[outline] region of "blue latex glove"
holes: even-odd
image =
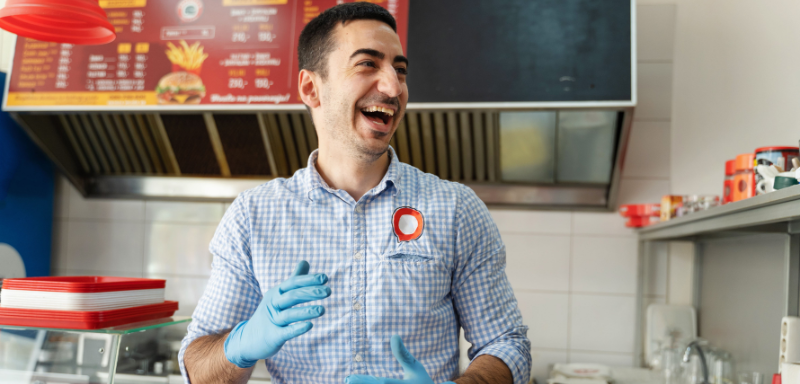
[[[248,320],[240,322],[230,333],[225,342],[224,347],[225,357],[232,363],[241,368],[250,368],[259,360],[270,358],[276,354],[286,342],[307,332],[312,328],[311,320],[324,315],[324,307],[319,305],[291,308],[296,305],[330,297],[331,289],[325,285],[329,278],[324,274],[308,275],[310,267],[307,261],[301,261],[291,277],[282,283],[268,290],[252,317]]]
[[[395,357],[400,363],[404,371],[404,379],[379,378],[373,376],[355,375],[348,376],[345,380],[345,384],[435,384],[422,364],[414,358],[406,348],[398,335],[393,335],[391,339],[391,348]],[[456,384],[450,381],[441,384]]]

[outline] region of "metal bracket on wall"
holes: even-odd
[[[699,329],[700,318],[702,314],[701,311],[701,305],[702,275],[703,257],[704,247],[704,243],[699,241],[694,243],[694,260],[693,275],[692,298],[692,304],[695,309]]]
[[[794,233],[788,235],[786,240],[785,269],[785,278],[786,306],[784,312],[785,316],[798,316],[800,313],[800,234]]]
[[[800,234],[800,219],[796,219],[798,220],[793,220],[788,222],[787,233],[792,234]]]

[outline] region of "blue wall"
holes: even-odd
[[[50,274],[50,267],[53,215],[54,187],[54,172],[52,164],[9,115],[0,111],[0,243],[6,243],[13,247],[21,256],[25,265],[27,276],[46,276]],[[0,84],[5,84],[6,74],[0,72]]]

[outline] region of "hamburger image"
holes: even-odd
[[[168,74],[161,78],[156,89],[157,97],[159,104],[199,104],[201,100],[206,94],[206,90],[201,78],[197,75],[181,71],[183,72],[175,72]]]

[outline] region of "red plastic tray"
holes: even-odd
[[[85,312],[75,311],[37,310],[10,308],[0,308],[0,325],[68,329],[98,329],[172,316],[178,308],[178,302],[172,301],[165,301],[164,303],[105,311],[89,311]]]
[[[40,277],[5,279],[3,282],[3,289],[15,290],[84,293],[105,292],[132,290],[155,289],[161,289],[165,288],[166,280],[160,279],[131,278],[123,277],[83,276],[56,276],[54,277]]]

